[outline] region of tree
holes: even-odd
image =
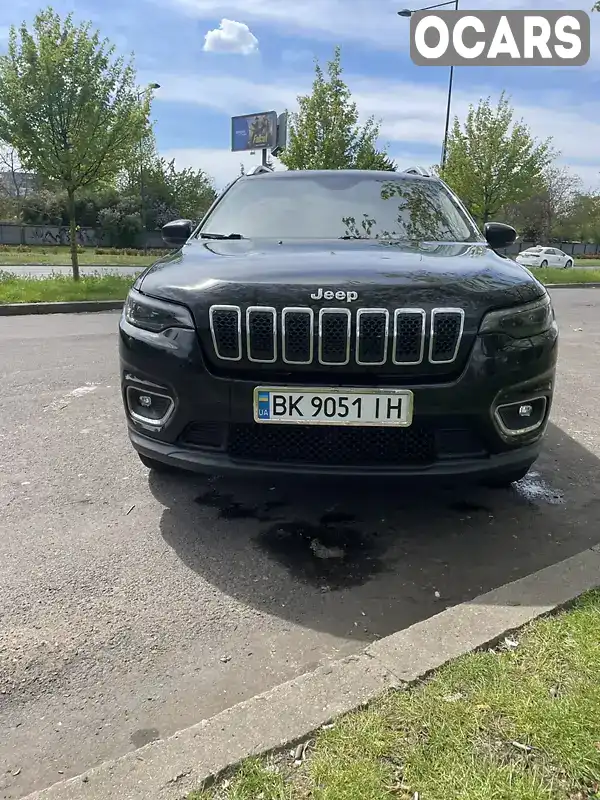
[[[169,161],[159,156],[153,134],[150,130],[145,138],[142,152],[138,153],[137,164],[134,157],[120,177],[118,185],[122,195],[140,197],[141,180],[143,175],[144,213],[144,226],[155,230],[175,218],[186,218],[195,221],[200,221],[216,197],[213,181],[202,169],[185,168],[180,170],[176,168],[174,159]]]
[[[372,117],[362,126],[358,124],[359,114],[356,103],[352,101],[350,91],[342,78],[341,55],[340,48],[336,46],[333,59],[327,63],[327,78],[317,61],[315,65],[315,76],[311,94],[298,97],[299,111],[290,115],[288,130],[289,144],[279,157],[282,163],[289,169],[378,169],[395,170],[396,166],[384,151],[376,149],[380,126]]]
[[[557,231],[558,237],[564,241],[575,241],[589,243],[600,244],[600,192],[579,192],[574,196],[571,208],[567,217],[562,221]]]
[[[134,83],[135,73],[132,63],[114,57],[114,47],[96,31],[92,32],[89,22],[74,27],[71,13],[63,20],[49,7],[35,16],[31,33],[25,23],[10,30],[7,55],[0,57],[0,138],[15,148],[24,166],[46,179],[53,180],[67,193],[73,279],[78,280],[76,197],[81,190],[113,179],[144,134],[150,101],[149,91],[139,97]]]
[[[539,191],[526,200],[519,203],[510,203],[503,211],[503,216],[520,231],[524,238],[548,242],[558,235],[558,229],[567,219],[572,211],[574,202],[582,187],[581,178],[565,167],[549,166],[544,171],[542,177],[542,185]]]
[[[502,207],[523,202],[542,189],[544,172],[557,154],[552,152],[549,139],[543,142],[536,141],[523,121],[514,122],[514,111],[503,92],[496,107],[492,108],[489,98],[480,102],[477,109],[471,104],[463,130],[457,117],[448,140],[446,167],[440,175],[461,198],[478,222],[483,224],[490,220]]]

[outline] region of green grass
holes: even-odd
[[[19,266],[33,264],[44,266],[67,266],[71,265],[70,248],[60,246],[36,247],[20,247],[0,246],[0,267],[13,266]],[[81,248],[78,254],[79,264],[83,266],[97,266],[101,265],[120,266],[138,266],[142,268],[152,263],[167,250],[149,250],[146,254],[143,250],[100,248]]]
[[[535,268],[530,270],[534,276],[544,284],[563,283],[581,283],[600,282],[600,269],[583,269],[573,268],[566,270],[558,268]]]
[[[321,731],[309,745],[304,763],[295,769],[289,755],[245,762],[237,773],[208,790],[191,793],[189,800],[381,800],[388,798],[411,800],[418,791],[420,800],[593,800],[600,798],[600,590],[582,597],[571,610],[533,623],[515,636],[519,646],[469,654],[442,668],[427,681],[407,691],[392,691],[366,709],[341,718],[332,728]]]
[[[46,278],[27,278],[15,276],[5,272],[0,272],[0,304],[19,303],[51,302],[85,300],[124,300],[136,276],[104,275],[85,276],[75,283],[69,275],[56,275]]]

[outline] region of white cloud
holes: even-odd
[[[289,35],[294,32],[300,36],[335,42],[351,41],[396,52],[409,49],[409,20],[398,17],[397,12],[403,5],[412,8],[423,4],[404,0],[292,0],[167,0],[168,4],[185,14],[200,19],[211,19],[217,14],[226,13],[235,16],[241,16],[251,22],[258,22]],[[555,10],[581,9],[581,3],[576,0],[470,0],[469,7],[473,10],[507,10],[511,9],[544,10]],[[597,44],[600,37],[600,15],[592,15],[592,60],[597,66],[600,61]],[[149,0],[163,5],[166,0]]]
[[[203,50],[209,52],[248,55],[258,52],[258,40],[246,24],[233,20],[223,18],[218,28],[208,31],[205,35],[205,39]]]
[[[427,164],[437,161],[443,136],[446,102],[446,87],[412,82],[347,76],[347,82],[364,118],[371,115],[382,120],[381,139],[390,145],[390,151],[401,149],[407,151],[422,152],[423,147],[431,149],[431,155],[420,159]],[[512,96],[516,117],[524,119],[536,137],[543,140],[552,135],[554,146],[562,152],[562,161],[580,172],[586,184],[599,185],[600,157],[597,144],[600,140],[600,103],[592,101],[581,104],[566,96],[550,92],[535,95],[535,102],[526,94]],[[259,83],[247,79],[221,75],[204,75],[199,79],[183,76],[164,76],[161,81],[160,101],[192,102],[227,115],[251,113],[259,108],[272,108],[278,111],[295,108],[297,95],[309,91],[313,76],[307,74],[292,81],[275,80],[270,83]],[[470,104],[488,95],[497,100],[499,92],[488,87],[470,87],[468,91],[457,89],[453,93],[452,114],[464,118]],[[229,129],[224,125],[224,145],[228,144]]]

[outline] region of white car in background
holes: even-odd
[[[573,267],[573,257],[559,249],[551,247],[536,246],[527,249],[521,252],[516,256],[515,260],[521,265],[528,268],[535,267],[546,267],[563,268],[567,269]]]

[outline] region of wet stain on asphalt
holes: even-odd
[[[197,504],[217,510],[219,518],[227,520],[244,519],[255,519],[262,522],[273,521],[277,518],[272,515],[273,511],[286,505],[283,501],[271,501],[258,505],[246,505],[234,500],[231,494],[222,493],[214,489],[210,489],[194,499]]]
[[[482,512],[491,513],[491,509],[483,505],[466,500],[454,501],[449,505],[449,509],[455,511],[462,513],[467,513]]]
[[[565,502],[563,492],[552,488],[542,479],[539,473],[535,472],[530,472],[527,476],[514,485],[514,490],[524,499],[530,504],[536,505],[541,502],[553,505],[561,505]]]
[[[138,749],[160,738],[159,730],[154,728],[149,728],[147,729],[139,729],[133,732],[130,737],[130,740],[134,748]]]
[[[320,519],[320,523],[323,525],[330,525],[344,523],[351,523],[356,521],[356,516],[345,512],[330,511],[323,514]]]
[[[384,561],[385,545],[374,535],[365,535],[353,527],[343,524],[316,524],[304,521],[289,521],[277,523],[260,533],[256,540],[257,546],[280,562],[299,582],[309,582],[324,590],[334,591],[362,585],[376,575],[386,571],[389,565]]]

